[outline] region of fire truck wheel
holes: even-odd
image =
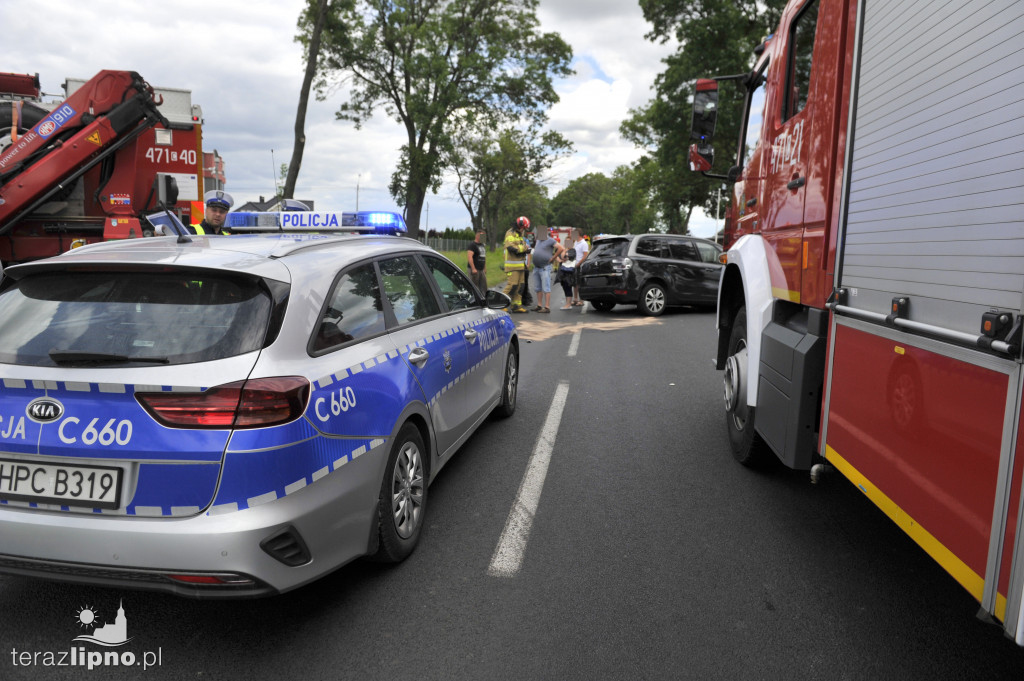
[[[664,288],[656,283],[651,283],[644,287],[640,295],[638,306],[641,312],[647,316],[658,316],[662,314],[666,305],[666,296]]]
[[[740,307],[734,317],[728,345],[728,357],[723,378],[726,413],[726,424],[733,456],[740,464],[750,467],[756,467],[767,462],[767,446],[754,429],[755,417],[755,408],[746,404],[746,398],[748,375],[746,317],[745,307]]]

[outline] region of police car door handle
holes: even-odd
[[[464,338],[471,344],[475,343],[477,338],[478,334],[474,329],[468,329],[464,334]]]
[[[421,347],[417,347],[410,351],[408,357],[408,361],[422,368],[423,364],[429,359],[429,354],[427,350]]]

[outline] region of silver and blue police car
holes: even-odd
[[[6,268],[0,298],[0,572],[62,580],[163,590],[184,595],[231,597],[279,593],[309,582],[362,555],[399,562],[413,551],[423,527],[430,481],[492,412],[509,417],[517,407],[518,341],[504,295],[480,291],[448,260],[416,241],[400,236],[281,233],[280,220],[265,233],[147,238],[90,245],[53,258]],[[401,231],[405,224],[395,214],[323,214],[311,228]]]

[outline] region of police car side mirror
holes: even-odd
[[[511,298],[503,293],[492,290],[488,290],[485,295],[485,303],[488,308],[493,309],[502,309],[511,305]]]

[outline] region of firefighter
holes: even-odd
[[[193,232],[198,235],[219,234],[231,234],[224,227],[227,214],[233,204],[233,197],[228,193],[222,190],[210,190],[204,194],[205,210],[204,219],[198,224],[191,225]]]
[[[512,299],[512,305],[510,311],[514,313],[525,313],[529,311],[522,305],[521,295],[526,276],[526,259],[530,250],[523,237],[524,232],[529,229],[530,223],[527,218],[521,216],[515,220],[513,227],[506,232],[504,240],[505,258],[504,265],[507,281],[503,292]]]

